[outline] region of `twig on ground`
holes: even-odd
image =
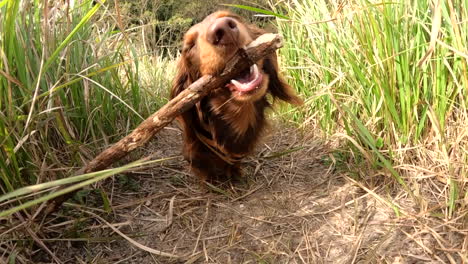
[[[119,230],[111,224],[98,215],[88,211],[82,211],[84,212],[91,215],[107,225],[108,226],[115,232],[125,239],[133,245],[139,248],[152,254],[153,254],[165,257],[174,258],[180,258],[180,256],[174,254],[168,253],[148,247],[139,243],[131,238],[124,234]]]

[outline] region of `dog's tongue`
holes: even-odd
[[[230,84],[228,85],[233,89],[242,93],[250,92],[258,87],[262,81],[263,76],[259,73],[258,66],[255,64],[250,67],[250,72],[244,76],[241,77],[236,79],[232,79]]]

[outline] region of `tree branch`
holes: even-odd
[[[102,170],[119,160],[134,150],[142,146],[158,133],[163,128],[173,121],[177,116],[191,108],[213,89],[221,87],[230,80],[239,75],[257,61],[274,52],[282,46],[282,40],[280,36],[275,34],[264,34],[259,37],[244,49],[239,49],[237,53],[229,60],[221,74],[217,76],[203,76],[145,120],[128,135],[113,145],[102,152],[85,166],[85,167],[77,172],[77,174],[87,173]],[[77,191],[62,195],[51,200],[44,211],[45,216],[55,211]]]

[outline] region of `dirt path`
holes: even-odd
[[[149,253],[129,243],[100,220],[85,213],[69,217],[75,224],[66,226],[63,235],[71,234],[85,237],[85,242],[54,243],[50,246],[65,263],[183,263],[426,263],[437,263],[461,260],[460,255],[439,249],[438,241],[444,240],[450,246],[459,247],[463,240],[463,234],[450,234],[436,221],[423,223],[416,217],[397,217],[391,208],[379,201],[379,197],[398,199],[402,204],[406,199],[403,192],[393,191],[393,198],[385,197],[390,187],[383,186],[367,191],[347,175],[336,172],[330,158],[329,148],[317,140],[304,138],[292,129],[275,132],[260,149],[256,156],[246,161],[244,181],[209,190],[203,189],[185,170],[185,163],[180,157],[149,170],[130,173],[102,186],[110,196],[113,208],[112,215],[90,208],[81,209],[98,214],[122,232],[147,247],[183,257],[177,260]],[[165,130],[146,150],[158,157],[174,156],[180,153],[180,136],[177,130]],[[96,200],[96,208],[102,208],[102,202]],[[287,154],[283,152],[291,149],[296,150]],[[405,210],[412,210],[410,202]],[[81,217],[84,221],[76,222],[77,217]]]

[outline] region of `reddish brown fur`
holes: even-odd
[[[220,180],[234,176],[240,175],[240,158],[250,154],[259,140],[266,125],[265,111],[270,105],[266,97],[268,93],[275,99],[280,99],[289,103],[298,105],[302,102],[282,78],[279,73],[276,54],[273,54],[256,63],[263,77],[263,81],[253,93],[242,94],[230,91],[227,87],[220,87],[214,90],[193,108],[185,113],[178,119],[184,129],[184,145],[183,152],[185,159],[189,161],[193,173],[203,180]],[[214,75],[220,72],[229,58],[241,47],[245,46],[265,32],[255,26],[243,22],[241,18],[227,11],[217,11],[206,18],[200,23],[195,25],[185,34],[182,55],[179,61],[177,74],[171,92],[171,98],[173,98],[184,89],[203,75],[209,74]],[[214,44],[212,40],[214,23],[219,22],[223,18],[231,18],[235,21],[238,31],[232,41],[225,45]]]

